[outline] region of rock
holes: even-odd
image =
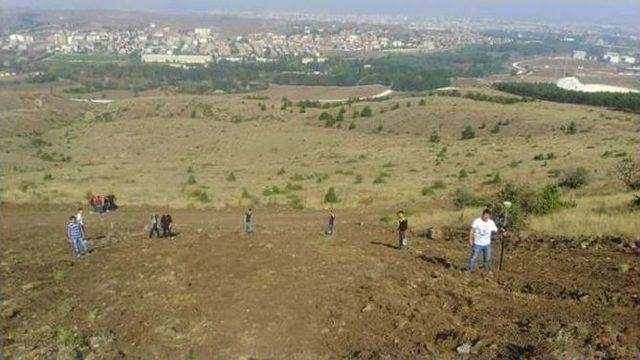
[[[468,343],[464,343],[456,348],[456,351],[461,354],[466,354],[470,352],[471,348],[471,344]]]
[[[427,237],[432,240],[439,240],[443,239],[444,232],[437,228],[428,228],[426,232],[427,233]]]
[[[28,291],[36,287],[37,284],[32,282],[33,283],[29,283],[22,286],[22,290],[27,291]]]
[[[273,244],[266,244],[265,247],[267,249],[271,249],[273,248]]]
[[[13,307],[5,307],[2,311],[2,317],[4,320],[8,320],[13,318],[19,314],[19,310]]]
[[[68,347],[65,346],[58,349],[57,355],[56,358],[58,360],[76,360],[80,358],[79,354],[75,349]]]
[[[366,305],[361,311],[362,312],[368,312],[373,310],[374,308],[374,306],[370,303]]]

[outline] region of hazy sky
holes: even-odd
[[[0,0],[0,6],[65,9],[106,9],[168,11],[182,10],[186,11],[221,10],[225,11],[252,10],[256,11],[269,10],[364,13],[373,14],[400,14],[428,16],[465,17],[494,17],[524,20],[543,20],[576,22],[640,22],[640,0],[424,0],[251,0],[66,0]]]

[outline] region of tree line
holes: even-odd
[[[494,83],[494,88],[498,90],[526,97],[563,103],[580,104],[607,107],[618,110],[634,112],[640,112],[640,93],[630,93],[597,92],[592,93],[577,91],[563,89],[554,84],[548,83]]]

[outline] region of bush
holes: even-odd
[[[375,185],[382,184],[383,184],[387,181],[385,181],[383,176],[379,176],[374,179],[373,184],[377,184]]]
[[[235,172],[230,172],[226,178],[227,181],[230,182],[234,182],[236,181],[236,177],[234,173]]]
[[[532,209],[532,213],[539,215],[545,215],[557,210],[569,207],[575,206],[575,202],[565,202],[561,200],[561,195],[559,190],[557,186],[549,185],[543,189],[543,190],[536,194],[535,201]]]
[[[467,140],[475,138],[476,134],[475,135],[475,130],[470,126],[466,126],[464,130],[461,133],[461,139],[463,140]]]
[[[576,189],[581,187],[587,184],[588,180],[588,172],[584,167],[579,167],[574,170],[566,171],[563,178],[559,182],[559,186],[568,188],[572,189]]]
[[[434,182],[431,187],[433,189],[444,189],[446,188],[446,184],[441,180],[438,180]]]
[[[466,170],[464,169],[462,169],[459,171],[458,178],[460,180],[464,179],[468,177],[468,174]]]
[[[354,183],[357,184],[361,184],[363,180],[363,179],[362,175],[359,174],[355,176],[355,178]]]
[[[483,198],[472,195],[471,192],[464,188],[460,188],[455,191],[453,198],[453,203],[456,208],[459,209],[470,206],[481,206],[485,204],[485,200]]]
[[[340,200],[334,188],[332,186],[327,192],[324,197],[325,204],[326,203],[336,203],[340,202]]]
[[[625,158],[616,165],[616,172],[617,178],[621,181],[626,185],[628,189],[633,190],[640,190],[640,161],[634,161],[630,158]]]
[[[419,102],[419,106],[424,106],[426,105],[426,101],[425,99],[421,99]]]
[[[421,190],[421,194],[422,196],[426,196],[435,195],[435,193],[433,189],[429,187],[423,187]]]
[[[365,106],[360,113],[360,116],[363,117],[371,117],[373,114],[372,109],[369,107],[371,106]]]
[[[277,186],[273,186],[271,187],[266,187],[263,192],[264,197],[265,196],[269,196],[278,195],[282,193],[281,188],[280,190]]]
[[[194,175],[190,175],[187,180],[187,184],[192,185],[197,183],[197,182]]]
[[[439,143],[441,140],[441,138],[437,131],[436,133],[435,130],[429,137],[429,142],[432,143]]]
[[[298,191],[302,190],[302,185],[293,183],[287,183],[287,184],[285,187],[285,192]]]
[[[577,126],[575,122],[573,121],[571,121],[568,126],[562,128],[562,130],[566,133],[564,134],[572,135],[577,133]]]
[[[356,128],[356,126],[354,122],[351,122],[348,128],[348,130],[352,130]]]
[[[44,175],[43,178],[44,181],[49,181],[53,180],[53,178],[52,174],[48,173]]]
[[[278,170],[277,175],[279,175],[280,176],[285,174],[286,172],[287,171],[283,168],[282,168]]]
[[[327,112],[325,111],[320,114],[319,119],[321,121],[325,121],[325,122],[330,119],[333,119],[333,116]]]

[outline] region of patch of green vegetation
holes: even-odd
[[[229,182],[235,182],[236,180],[236,176],[234,172],[231,172],[227,175],[226,180]]]
[[[331,204],[340,202],[340,198],[338,196],[334,187],[332,187],[325,193],[324,198],[324,202],[327,203],[331,203]]]

